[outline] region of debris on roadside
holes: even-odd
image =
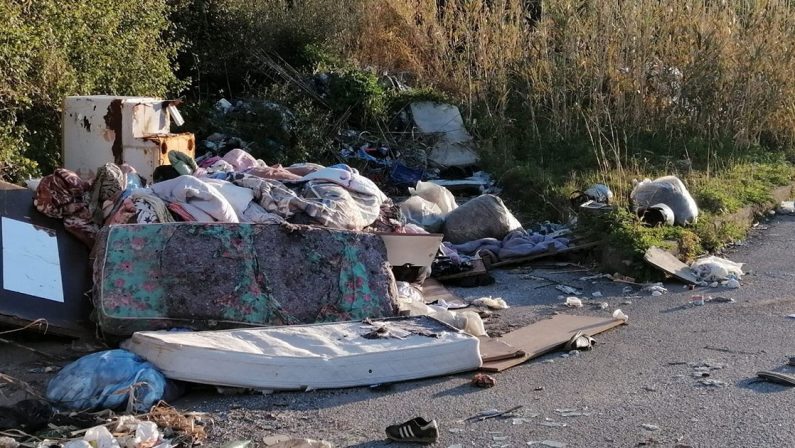
[[[492,376],[483,373],[479,373],[474,376],[472,380],[472,384],[477,387],[484,388],[490,388],[496,386],[496,379]]]
[[[612,315],[613,319],[623,321],[625,324],[628,320],[628,316],[624,313],[623,313],[621,309],[616,309],[613,313]]]
[[[782,201],[779,205],[777,209],[777,212],[781,214],[788,214],[792,215],[795,214],[795,201]]]
[[[761,371],[757,372],[757,376],[762,380],[786,386],[795,387],[795,376],[779,372],[769,371]]]
[[[477,306],[484,307],[496,310],[503,310],[509,308],[506,302],[501,298],[485,297],[484,297],[473,300],[471,303],[472,305]]]
[[[660,429],[660,427],[656,425],[646,423],[641,425],[642,428],[649,431],[659,431]]]
[[[437,441],[439,435],[438,425],[436,420],[427,420],[421,417],[417,417],[404,423],[391,425],[387,427],[385,431],[388,439],[400,442],[410,442],[431,444]]]
[[[660,296],[669,292],[661,283],[654,283],[656,284],[649,285],[643,288],[643,291],[649,292],[653,296]]]
[[[699,212],[697,205],[682,181],[675,176],[665,176],[654,180],[646,179],[636,184],[629,196],[635,211],[642,219],[650,219],[646,215],[654,216],[653,223],[674,224],[682,226],[696,223]]]
[[[551,448],[565,448],[568,446],[566,443],[550,440],[544,440],[540,441],[528,441],[527,444],[529,446],[537,446]]]
[[[570,286],[564,285],[556,285],[556,289],[561,292],[565,294],[574,295],[572,296],[582,295],[582,292]]]
[[[513,416],[513,413],[523,408],[523,406],[519,405],[503,411],[495,409],[490,409],[482,411],[474,415],[467,418],[466,421],[482,421],[493,418]]]
[[[564,304],[564,306],[571,308],[579,308],[583,307],[583,305],[582,300],[576,297],[566,297]]]
[[[596,342],[593,338],[588,335],[583,333],[582,331],[579,331],[573,335],[569,341],[565,344],[564,349],[568,351],[573,350],[591,350]]]

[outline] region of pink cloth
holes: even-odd
[[[236,148],[228,152],[222,159],[234,167],[236,172],[242,172],[261,165],[253,156],[252,156],[244,150]]]

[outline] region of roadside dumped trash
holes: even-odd
[[[676,225],[686,225],[695,223],[698,216],[698,208],[694,200],[681,180],[674,176],[664,176],[653,181],[646,179],[636,184],[630,196],[635,212],[643,219],[644,215],[649,214],[650,223],[668,223],[671,217]],[[669,216],[672,212],[673,217]]]
[[[482,195],[462,205],[451,211],[444,221],[443,230],[445,240],[455,244],[461,244],[485,238],[503,239],[509,232],[520,229],[521,225],[506,207],[501,199],[493,195]]]
[[[439,436],[437,423],[434,419],[429,421],[421,417],[417,417],[404,423],[388,426],[385,431],[388,439],[400,442],[411,442],[427,444],[431,444],[436,442]]]
[[[359,322],[348,322],[314,325],[199,332],[138,332],[123,346],[158,367],[168,378],[207,384],[258,389],[299,390],[349,387],[402,381],[474,370],[481,366],[478,339],[433,318],[423,316],[371,321],[386,329],[393,337],[368,338],[363,336],[372,332],[375,327]]]
[[[701,258],[692,263],[690,267],[701,280],[709,283],[716,282],[721,282],[731,280],[740,280],[744,274],[742,270],[744,263],[736,263],[726,259],[713,256]]]
[[[77,410],[118,409],[126,407],[131,411],[144,412],[163,398],[166,387],[166,379],[154,366],[134,354],[124,350],[112,350],[90,354],[63,368],[50,382],[47,391],[47,399],[67,409]]]

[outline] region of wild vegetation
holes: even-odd
[[[634,179],[674,173],[683,178],[705,213],[705,223],[683,231],[691,233],[694,250],[715,249],[743,232],[731,229],[716,232],[709,217],[732,212],[747,204],[767,202],[769,188],[791,182],[795,118],[795,7],[786,0],[660,1],[654,0],[586,2],[579,0],[112,0],[105,2],[5,0],[0,6],[0,158],[4,178],[17,179],[54,166],[58,160],[59,108],[63,95],[94,93],[185,96],[198,134],[214,130],[205,108],[219,98],[261,97],[293,107],[300,130],[286,149],[270,153],[274,162],[322,157],[339,113],[351,109],[357,127],[378,129],[415,94],[443,97],[459,105],[471,130],[478,136],[485,167],[498,176],[513,207],[527,219],[566,219],[568,194],[596,182],[608,183],[624,206]],[[263,53],[303,73],[318,71],[336,74],[339,89],[331,104],[319,105],[285,82],[262,60]],[[387,73],[420,90],[398,96],[379,87],[378,76]],[[624,215],[612,228],[634,229],[635,250],[657,241]]]

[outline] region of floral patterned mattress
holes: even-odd
[[[393,316],[397,311],[397,292],[382,240],[378,235],[316,227],[272,224],[173,223],[167,224],[108,225],[99,235],[94,254],[94,286],[93,299],[98,323],[104,333],[125,336],[137,331],[176,328],[205,329],[316,323]]]

